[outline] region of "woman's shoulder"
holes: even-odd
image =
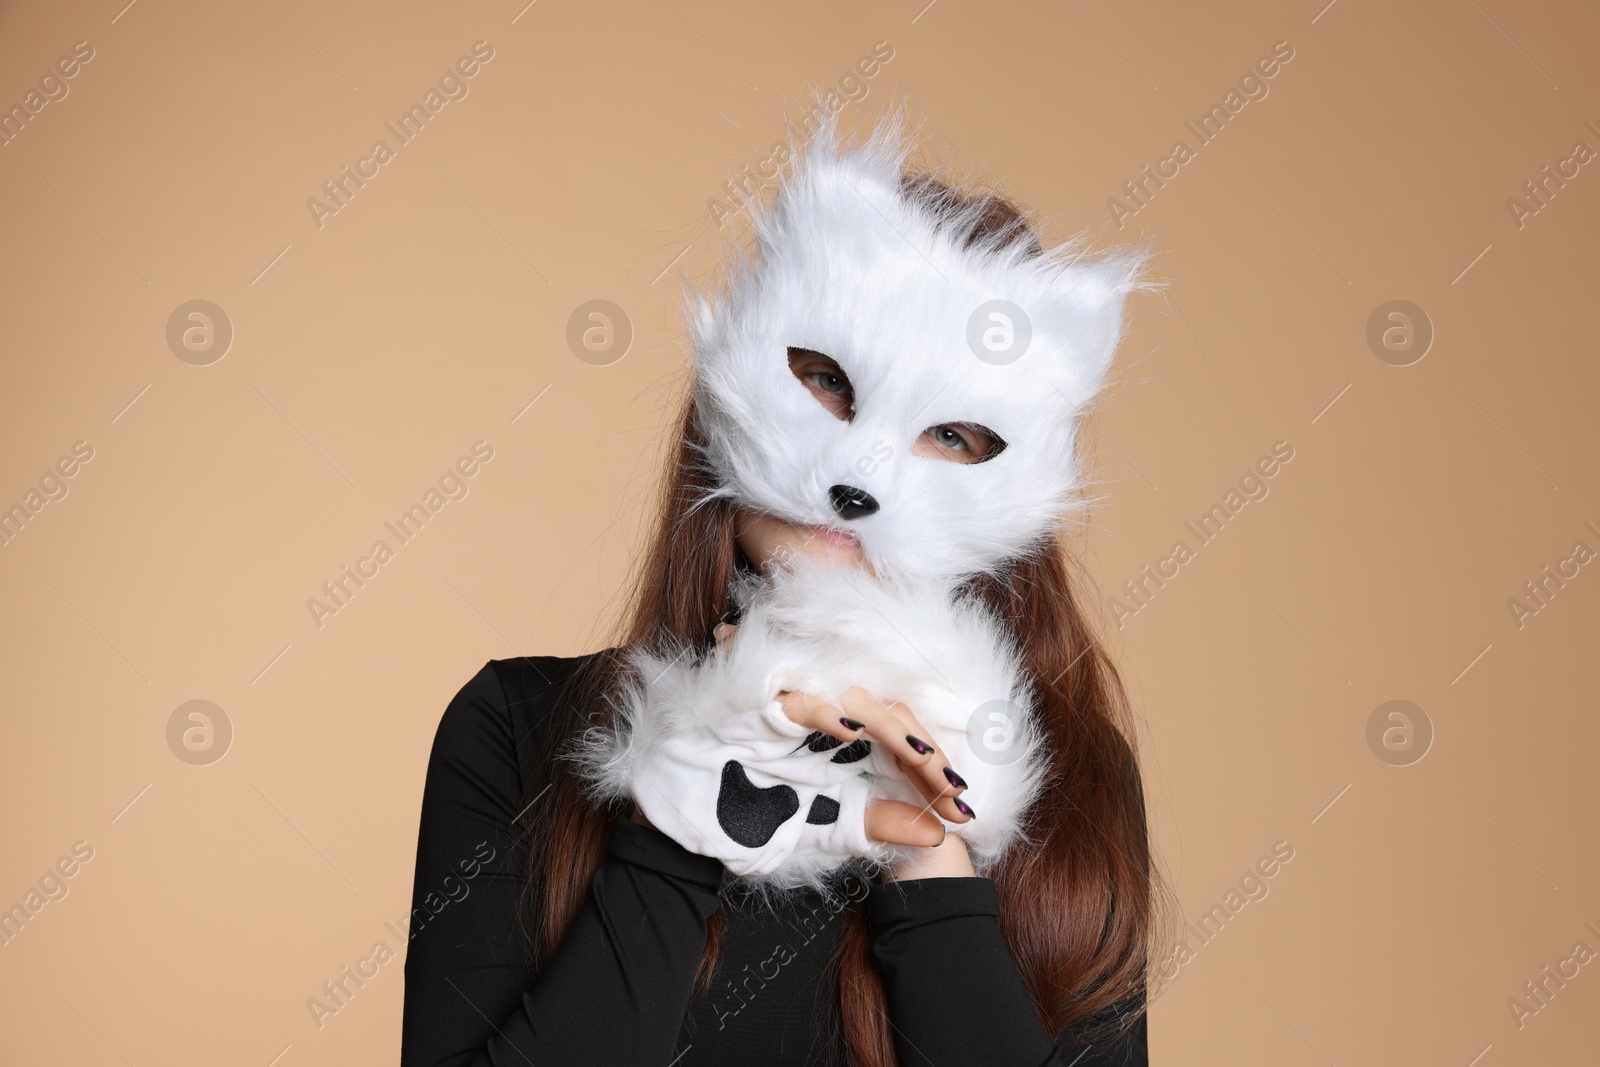
[[[476,777],[497,768],[505,772],[508,781],[520,781],[521,765],[538,746],[531,744],[551,717],[551,712],[563,686],[576,670],[603,653],[569,657],[537,656],[490,660],[465,683],[446,707],[436,729],[430,761],[430,774],[457,772]]]
[[[543,707],[578,668],[593,660],[603,653],[593,653],[574,657],[526,656],[488,661],[468,686],[483,679],[485,675],[492,675],[503,695],[508,709],[513,714]]]

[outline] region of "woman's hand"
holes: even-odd
[[[803,692],[782,691],[777,698],[786,715],[794,722],[849,743],[867,736],[893,753],[897,766],[929,802],[921,808],[895,800],[876,800],[867,807],[865,830],[869,839],[925,848],[926,852],[900,864],[888,875],[892,879],[946,876],[972,876],[974,872],[964,843],[948,838],[945,825],[932,811],[952,823],[964,823],[974,818],[972,807],[958,797],[967,787],[938,746],[922,738],[930,735],[906,706],[897,702],[881,703],[861,688],[848,691],[838,707]],[[721,624],[714,633],[719,654],[737,630],[732,624]]]

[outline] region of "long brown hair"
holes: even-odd
[[[1029,817],[1030,847],[1014,849],[993,873],[1000,907],[999,926],[1041,1020],[1051,1033],[1093,1017],[1100,1041],[1133,1024],[1142,1012],[1146,971],[1160,931],[1165,892],[1151,857],[1130,713],[1121,681],[1074,593],[1087,579],[1053,538],[997,574],[975,577],[968,587],[1008,623],[1035,689],[1051,752],[1049,786]],[[556,703],[543,757],[526,787],[544,810],[527,843],[527,922],[534,967],[541,970],[585,904],[593,874],[605,855],[612,820],[631,812],[593,805],[584,795],[570,761],[559,757],[565,743],[591,725],[610,725],[610,696],[622,679],[622,649],[640,644],[708,651],[714,627],[730,615],[729,585],[743,559],[735,537],[736,504],[707,496],[715,484],[702,459],[703,434],[691,392],[681,418],[659,504],[659,524],[638,572],[617,646],[580,662]],[[839,1019],[854,1062],[864,1067],[892,1067],[897,1061],[884,998],[861,908],[847,908],[837,954]],[[1022,243],[1032,255],[1040,252],[1039,236],[1010,201],[995,193],[968,194],[931,175],[906,175],[904,193],[931,203],[981,204],[966,243]],[[696,999],[708,992],[720,957],[724,919],[721,910],[713,915],[695,986]]]

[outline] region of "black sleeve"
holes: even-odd
[[[997,924],[998,908],[995,882],[983,877],[942,877],[873,884],[868,896],[867,918],[873,953],[883,978],[900,1061],[905,1067],[976,1065],[993,1067],[1147,1067],[1144,1015],[1116,1043],[1087,1044],[1079,1035],[1086,1027],[1073,1027],[1052,1038],[1039,1019]]]
[[[522,772],[505,693],[491,664],[473,678],[449,706],[436,735],[424,788],[403,1013],[402,1066],[413,1067],[668,1063],[674,1054],[706,937],[706,919],[717,909],[723,870],[719,861],[689,853],[661,832],[623,819],[615,824],[609,850],[578,919],[541,975],[532,973],[517,918],[524,874],[510,858],[514,820],[521,814]]]

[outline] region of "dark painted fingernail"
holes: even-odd
[[[920,754],[926,754],[934,750],[925,742],[913,735],[908,734],[906,740],[911,747]]]
[[[858,731],[864,729],[864,724],[847,717],[841,717],[840,721],[846,728],[854,731]]]
[[[976,819],[975,811],[967,804],[959,798],[955,798],[953,802],[958,811],[972,819]]]
[[[943,772],[952,785],[958,788],[967,788],[967,783],[951,768],[947,766],[943,768]]]

